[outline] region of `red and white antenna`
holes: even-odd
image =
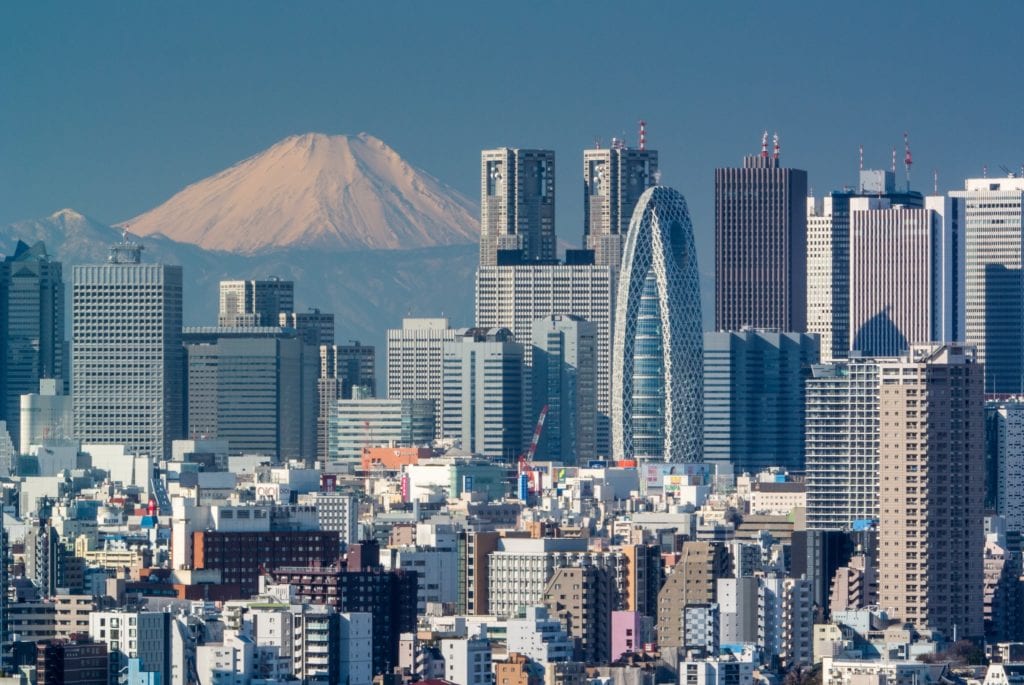
[[[859,170],[863,172],[864,166],[864,149],[862,143],[859,147]]]
[[[776,162],[779,158],[780,150],[780,141],[779,136],[776,131],[773,136],[773,157]]]
[[[646,150],[646,120],[639,120],[639,150]]]
[[[764,130],[762,138],[761,153],[761,157],[766,159],[768,156],[768,134],[767,130]]]
[[[909,192],[910,187],[910,176],[911,168],[913,163],[911,151],[909,144],[909,134],[905,130],[904,134],[905,152],[904,165],[905,165],[907,188]]]

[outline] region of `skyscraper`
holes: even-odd
[[[187,355],[188,384],[187,425],[188,435],[227,440],[230,454],[263,454],[282,462],[292,459],[305,459],[312,462],[316,454],[317,399],[316,386],[319,364],[317,348],[307,344],[296,331],[272,327],[185,328],[184,338]]]
[[[523,345],[515,342],[511,332],[502,328],[494,329],[472,328],[458,331],[454,340],[444,344],[442,436],[459,440],[463,449],[487,457],[511,462],[519,455],[522,445],[522,409]]]
[[[608,266],[617,271],[621,262],[622,250],[634,209],[642,193],[655,184],[658,174],[658,154],[655,150],[627,148],[616,146],[612,148],[585,150],[583,160],[584,186],[584,247],[594,252],[594,263],[601,266]]]
[[[276,278],[264,280],[232,280],[220,282],[220,291],[218,325],[227,327],[238,326],[278,326],[278,315],[282,312],[292,312],[294,308],[294,283]]]
[[[444,355],[444,343],[455,340],[455,330],[451,328],[447,318],[404,318],[401,329],[389,329],[387,333],[387,397],[391,399],[429,399],[435,402],[435,427],[439,429],[442,424],[442,386]]]
[[[715,170],[716,330],[739,330],[745,327],[768,328],[784,331],[804,332],[806,327],[807,227],[805,209],[807,190],[807,175],[805,171],[780,167],[778,137],[773,156],[768,155],[766,132],[761,153],[744,157],[742,168],[720,168]]]
[[[129,451],[159,459],[170,454],[170,443],[183,432],[182,267],[141,263],[141,245],[125,240],[111,248],[109,263],[73,267],[72,319],[72,388],[75,436],[86,442],[124,444]]]
[[[335,340],[335,318],[333,313],[323,312],[317,308],[311,308],[304,312],[283,311],[279,314],[276,322],[268,325],[279,325],[284,327],[293,328],[300,331],[306,343],[316,346],[321,345],[333,345]]]
[[[807,331],[821,335],[821,357],[823,362],[846,358],[851,348],[851,338],[849,329],[850,265],[850,204],[852,199],[867,197],[887,200],[893,205],[901,205],[907,208],[919,208],[924,206],[924,199],[919,192],[896,189],[894,172],[882,170],[865,170],[861,169],[858,187],[834,191],[820,201],[807,197]],[[949,288],[954,295],[959,291],[954,284]],[[958,339],[959,335],[955,330],[951,339]],[[949,230],[956,235],[956,226],[951,226]]]
[[[1024,392],[1024,315],[1022,311],[1022,210],[1024,206],[1024,178],[966,179],[965,190],[948,193],[957,204],[956,213],[963,217],[965,273],[964,284],[964,337],[966,343],[977,348],[978,363],[985,365],[986,392],[999,394]]]
[[[575,315],[553,315],[534,321],[532,333],[532,398],[530,415],[537,416],[546,405],[548,411],[537,453],[540,458],[560,461],[565,464],[585,463],[596,456],[597,392],[597,326]]]
[[[575,315],[593,323],[597,330],[597,407],[596,450],[601,456],[610,454],[610,415],[612,308],[612,269],[607,266],[550,264],[529,264],[480,268],[477,274],[476,293],[476,325],[485,328],[509,328],[517,341],[530,342],[534,323],[539,319],[555,315]],[[525,344],[524,365],[527,370],[523,380],[524,399],[523,406],[532,409],[532,345]],[[523,436],[528,441],[538,417],[528,410],[523,417]]]
[[[881,364],[891,360],[855,358],[848,361],[814,367],[806,385],[805,438],[805,457],[807,504],[807,528],[813,530],[849,530],[859,521],[878,520],[879,389],[881,381]]]
[[[692,227],[684,196],[672,189],[657,185],[644,192],[634,212],[627,237],[616,295],[611,413],[613,453],[616,458],[639,458],[669,462],[701,462],[703,433],[702,380],[702,334],[699,279]]]
[[[950,341],[956,328],[952,272],[958,267],[954,262],[953,235],[939,213],[929,208],[902,207],[882,198],[850,198],[849,203],[849,327],[852,349],[868,356],[894,356],[902,354],[915,343]]]
[[[959,636],[976,639],[983,637],[984,463],[984,380],[981,366],[975,361],[973,349],[959,345],[915,345],[900,362],[883,367],[880,392],[879,603],[893,618],[913,624],[918,630],[937,629],[950,639]]]
[[[986,460],[988,464],[986,506],[994,509],[1005,518],[1007,530],[1024,532],[1024,403],[1018,399],[1009,401],[993,400],[987,404],[987,445],[989,452]]]
[[[6,421],[12,440],[18,440],[20,432],[20,395],[38,392],[41,378],[57,379],[62,392],[67,379],[65,368],[65,295],[61,263],[50,259],[42,241],[30,246],[19,240],[13,255],[6,258],[0,266],[0,339],[4,352],[0,360],[0,420]]]
[[[816,335],[756,330],[704,333],[704,460],[720,467],[731,467],[732,472],[756,474],[767,467],[780,466],[790,470],[802,471],[804,462],[805,382],[819,358],[819,342]]]
[[[481,152],[481,229],[480,266],[493,266],[498,264],[499,252],[510,251],[525,261],[550,260],[556,259],[555,212],[555,151],[500,148]]]

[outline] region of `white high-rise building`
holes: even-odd
[[[182,267],[141,263],[141,246],[126,240],[112,247],[109,263],[73,267],[72,318],[72,389],[75,437],[89,443],[124,444],[129,451],[159,459],[170,454],[170,444],[183,430]]]
[[[444,343],[455,339],[455,330],[451,328],[447,318],[404,318],[401,329],[388,329],[387,334],[387,398],[394,399],[432,400],[435,404],[435,427],[439,428],[442,423],[442,387]]]
[[[977,349],[978,363],[985,365],[986,393],[1020,393],[1024,388],[1024,313],[1022,309],[1022,207],[1024,203],[1024,178],[1005,178],[978,178],[965,180],[965,190],[950,192],[949,197],[954,203],[949,220],[962,222],[964,237],[964,341]]]
[[[943,222],[941,212],[934,209],[897,205],[885,198],[856,197],[849,200],[849,327],[852,349],[869,356],[890,356],[902,354],[914,343],[949,341],[954,333],[955,301],[952,285],[956,251],[953,242],[956,238],[949,224]]]
[[[597,337],[596,357],[597,363],[597,409],[596,450],[598,455],[610,455],[611,353],[613,285],[611,268],[607,266],[579,265],[519,265],[491,267],[482,266],[477,274],[476,291],[476,325],[485,328],[503,327],[511,330],[517,342],[524,342],[524,406],[531,407],[532,385],[532,347],[529,343],[532,337],[534,324],[537,320],[554,315],[575,315],[595,324]],[[523,436],[528,441],[538,417],[531,411],[523,415]]]
[[[1024,532],[1024,398],[1016,398],[1009,401],[990,401],[987,406],[987,447],[989,451],[987,462],[994,464],[994,473],[989,474],[995,481],[987,489],[995,494],[995,501],[985,503],[989,505],[994,504],[997,511],[1005,520],[1007,530]]]
[[[481,151],[481,227],[480,266],[493,266],[498,264],[499,252],[517,253],[519,259],[530,261],[542,260],[547,261],[556,259],[555,212],[555,151],[501,148]]]
[[[72,398],[62,393],[63,384],[57,379],[41,379],[39,383],[39,393],[23,394],[20,399],[20,432],[19,449],[22,454],[28,454],[30,444],[39,444],[42,440],[70,438],[73,434],[73,415]]]
[[[821,338],[821,358],[823,362],[846,358],[851,348],[851,333],[849,329],[850,279],[850,223],[851,201],[860,198],[888,199],[892,205],[901,205],[908,208],[920,208],[926,205],[921,193],[907,189],[896,189],[895,173],[885,170],[861,169],[858,185],[833,192],[821,199],[807,197],[807,333],[817,333]]]
[[[856,520],[878,519],[879,417],[878,403],[882,360],[854,359],[846,363],[814,366],[806,387],[805,436],[805,457],[807,500],[807,529],[841,530],[850,528]]]
[[[116,673],[127,667],[128,659],[140,659],[142,670],[161,674],[163,682],[169,681],[171,664],[169,658],[171,638],[170,613],[151,611],[127,611],[119,609],[112,611],[100,611],[91,613],[89,617],[89,635],[92,640],[106,645],[110,658],[111,672]]]
[[[265,280],[233,280],[220,282],[218,325],[227,327],[248,326],[273,326],[278,324],[279,314],[285,312],[294,312],[294,283],[276,278]]]
[[[441,650],[445,665],[445,679],[453,683],[458,683],[462,685],[491,685],[494,681],[491,660],[491,642],[483,636],[471,636],[465,638],[447,639],[441,640]]]

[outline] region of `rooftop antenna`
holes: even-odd
[[[779,136],[776,131],[773,136],[773,159],[777,161],[779,159],[780,149],[780,141]]]
[[[905,152],[905,157],[904,161],[906,173],[907,190],[910,191],[910,176],[911,168],[913,163],[911,151],[909,144],[909,134],[905,130],[904,134]]]
[[[864,166],[864,148],[862,144],[859,147],[859,170],[863,172]]]
[[[764,130],[762,138],[761,151],[761,157],[767,159],[768,155],[768,134],[767,130]]]
[[[984,165],[983,166],[983,178],[987,178],[988,169],[988,165],[986,164]]]
[[[896,147],[893,145],[891,153],[891,170],[894,175],[896,172],[897,156]]]
[[[639,120],[639,149],[642,151],[646,149],[646,120]]]
[[[598,149],[597,150],[601,149],[601,141],[600,137],[595,136],[594,141],[594,149]]]
[[[933,173],[933,194],[938,196],[938,170],[934,168]]]

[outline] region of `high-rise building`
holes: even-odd
[[[330,457],[332,461],[352,464],[358,463],[364,447],[377,446],[410,447],[430,445],[435,435],[433,400],[359,398],[337,400],[332,424],[330,440]]]
[[[214,327],[186,328],[183,336],[187,357],[188,400],[187,413],[188,435],[228,441],[230,454],[263,454],[282,462],[292,459],[313,460],[316,454],[316,383],[319,358],[315,347],[306,344],[297,332],[275,327],[228,328]]]
[[[323,312],[317,308],[311,308],[304,312],[279,312],[277,324],[283,327],[293,328],[299,331],[307,343],[315,346],[324,345],[333,345],[335,341],[335,318],[333,313]]]
[[[481,152],[481,229],[480,266],[493,266],[499,263],[499,253],[506,251],[525,261],[556,259],[555,210],[555,151],[500,148]]]
[[[892,617],[921,629],[936,629],[949,636],[983,637],[984,462],[984,371],[975,359],[973,349],[959,345],[915,345],[900,362],[883,366],[879,405],[880,422],[879,473],[879,604]]]
[[[523,345],[516,342],[508,329],[500,328],[492,329],[474,328],[460,330],[453,341],[446,342],[444,347],[442,436],[460,441],[462,449],[494,459],[512,461],[519,455],[522,445],[522,409]]]
[[[821,335],[821,359],[825,362],[846,358],[851,348],[849,325],[850,267],[850,201],[856,198],[868,197],[888,200],[893,205],[901,205],[907,208],[920,208],[924,206],[924,199],[920,192],[896,189],[894,172],[879,170],[867,170],[861,169],[857,187],[834,191],[820,201],[807,197],[807,331]],[[957,226],[950,226],[950,231],[957,234]],[[956,287],[951,286],[953,294],[959,292]],[[954,332],[953,340],[959,336]]]
[[[575,315],[593,324],[597,330],[597,409],[596,450],[599,455],[610,455],[609,417],[610,413],[612,313],[613,292],[612,271],[608,266],[547,264],[483,267],[477,272],[476,295],[476,325],[485,328],[509,328],[516,340],[524,343],[524,407],[532,408],[532,361],[533,347],[529,344],[536,320],[555,315]],[[536,413],[524,412],[522,423],[523,440],[529,441],[538,417]]]
[[[658,154],[656,150],[626,148],[620,145],[609,148],[585,150],[583,158],[584,190],[584,247],[594,252],[594,263],[617,270],[621,263],[622,251],[634,209],[642,193],[658,181]]]
[[[277,326],[280,312],[292,312],[294,308],[294,283],[274,277],[266,280],[228,280],[220,282],[218,325],[227,327],[250,326]]]
[[[4,351],[0,361],[0,420],[6,421],[12,440],[18,439],[20,431],[20,396],[38,392],[40,380],[45,378],[58,379],[62,395],[67,379],[65,365],[65,294],[61,263],[50,259],[43,242],[37,242],[31,247],[19,240],[14,253],[0,264],[0,343]]]
[[[819,343],[817,335],[757,330],[704,332],[704,461],[731,472],[756,474],[769,467],[777,466],[802,472],[804,461],[805,380],[810,376],[811,366],[818,363]]]
[[[1016,398],[1008,401],[992,400],[987,404],[986,437],[987,449],[986,506],[995,509],[1005,520],[1007,531],[1024,532],[1024,401]]]
[[[180,266],[141,263],[141,245],[125,240],[111,248],[110,260],[104,264],[75,266],[73,270],[72,319],[72,389],[75,437],[90,443],[124,444],[129,451],[159,459],[170,454],[170,443],[183,432],[184,350],[182,346],[182,270]]]
[[[640,458],[669,462],[701,462],[703,433],[702,382],[702,327],[698,269],[691,224],[685,198],[673,189],[658,185],[644,192],[634,213],[627,236],[616,296],[611,410],[613,455],[617,458]]]
[[[964,237],[964,342],[977,348],[978,363],[984,365],[987,393],[1019,393],[1024,391],[1024,314],[1020,305],[1022,294],[1021,272],[1024,193],[1024,178],[1001,179],[966,179],[964,191],[949,192],[949,197],[955,203],[952,220],[962,221]]]
[[[20,432],[19,449],[22,454],[28,453],[29,446],[47,439],[61,439],[70,438],[73,434],[73,413],[72,398],[62,393],[63,383],[57,378],[44,378],[39,381],[38,393],[23,394],[20,399]]]
[[[389,329],[387,333],[387,397],[391,399],[427,399],[435,401],[435,429],[440,428],[443,408],[442,395],[442,383],[444,352],[444,343],[455,340],[455,329],[450,328],[447,318],[404,318],[401,329]]]
[[[597,397],[597,326],[575,315],[553,315],[534,321],[532,336],[532,399],[530,415],[538,416],[545,406],[548,410],[537,452],[540,458],[560,461],[566,464],[584,463],[596,457]]]
[[[955,263],[954,235],[940,213],[934,209],[893,205],[888,199],[859,197],[849,199],[849,328],[852,349],[868,356],[893,356],[901,354],[917,343],[950,341],[956,329],[953,286]]]
[[[805,171],[780,167],[778,137],[773,156],[768,154],[766,132],[760,155],[745,156],[742,168],[720,168],[715,170],[716,330],[739,330],[745,327],[772,328],[777,330],[802,332],[806,330],[807,223],[804,204],[807,193],[807,175]]]
[[[658,638],[661,647],[683,647],[683,612],[688,605],[715,603],[716,599],[717,581],[729,574],[730,564],[728,550],[724,545],[710,542],[687,541],[683,545],[680,558],[667,577],[658,595],[658,612],[657,616]]]
[[[318,459],[325,460],[330,459],[330,424],[336,413],[337,401],[341,399],[366,398],[376,397],[375,347],[352,340],[349,345],[320,345],[320,369],[317,383],[318,405],[317,431]]]
[[[852,528],[860,521],[878,521],[879,392],[882,360],[856,359],[813,367],[806,385],[805,436],[805,457],[808,529],[845,530]]]

